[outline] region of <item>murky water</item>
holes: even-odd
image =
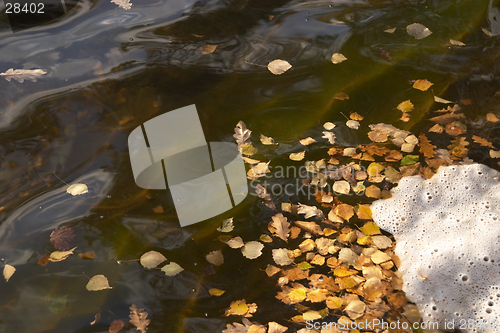
[[[264,232],[272,214],[254,197],[250,197],[234,211],[195,225],[180,229],[171,198],[167,191],[147,191],[135,186],[128,155],[127,136],[134,128],[157,115],[192,103],[197,106],[207,141],[232,141],[235,124],[242,119],[253,132],[256,142],[260,133],[274,137],[281,145],[260,150],[256,158],[271,160],[273,165],[287,165],[287,154],[299,151],[298,139],[311,136],[320,141],[325,120],[341,124],[352,110],[366,117],[359,132],[340,127],[335,130],[339,146],[366,143],[367,124],[381,122],[416,131],[433,103],[429,96],[408,90],[408,81],[424,78],[434,83],[433,93],[449,100],[472,99],[475,103],[466,111],[473,120],[496,108],[494,93],[499,86],[497,2],[484,1],[268,1],[220,1],[164,0],[134,3],[128,12],[107,1],[80,1],[74,10],[50,24],[12,33],[3,8],[0,17],[0,70],[41,68],[48,72],[35,82],[0,81],[0,257],[18,269],[9,282],[0,281],[0,332],[106,332],[113,319],[127,319],[131,303],[148,311],[151,321],[148,332],[220,332],[228,321],[221,312],[233,300],[245,298],[275,312],[261,311],[255,317],[260,323],[289,318],[295,313],[276,299],[274,281],[266,278],[262,270],[270,260],[270,252],[251,262],[235,252],[225,253],[225,264],[211,272],[204,255],[221,247],[216,229],[224,217],[235,216],[235,234],[249,242]],[[36,263],[42,255],[55,250],[49,240],[50,232],[62,225],[74,228],[76,253],[93,250],[97,258],[87,261],[74,254],[64,261],[41,266]],[[148,250],[157,250],[186,269],[176,277],[166,277],[162,272],[145,270],[136,260],[117,264],[117,260],[137,259]],[[92,293],[85,289],[89,276],[105,274],[113,289]],[[434,33],[421,41],[406,35],[405,27],[414,22],[422,23]],[[400,112],[394,108],[409,97],[417,107],[408,123],[397,122]],[[267,64],[274,59],[285,59],[294,67],[284,74],[276,77],[267,70]],[[89,194],[73,197],[66,193],[67,186],[54,175],[69,183],[87,183]],[[500,141],[497,129],[483,129],[480,122],[474,125],[478,135],[485,134],[498,147]],[[329,59],[334,52],[342,52],[349,60],[334,66]],[[214,287],[228,291],[220,298],[210,297],[207,290]],[[218,45],[213,53],[203,55],[199,48],[206,44]],[[473,158],[491,165],[492,161],[478,151]],[[351,97],[343,101],[332,98],[340,90]],[[54,306],[54,301],[68,295],[64,308]],[[465,42],[463,47],[449,45],[449,38]],[[101,311],[101,321],[91,326],[95,314]],[[380,53],[381,48],[395,58],[389,61]],[[307,153],[312,155],[323,148],[314,145]],[[165,213],[152,212],[160,204]],[[383,32],[395,26],[395,33]],[[279,197],[283,201],[301,198]]]

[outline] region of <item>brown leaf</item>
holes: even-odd
[[[437,124],[436,124],[430,128],[429,131],[430,132],[441,134],[444,130],[444,129],[441,125]]]
[[[153,211],[154,213],[159,214],[164,213],[164,210],[162,206],[160,205],[159,205],[155,207],[154,206]]]
[[[349,118],[353,120],[360,121],[364,119],[364,117],[360,115],[356,112],[352,112],[351,114],[350,112]]]
[[[469,149],[464,147],[470,144],[469,143],[464,137],[456,137],[447,148],[448,148],[452,156],[450,157],[454,160],[459,160],[467,156],[468,150]]]
[[[479,143],[482,147],[483,146],[491,148],[495,148],[492,143],[483,138],[479,137],[480,136],[473,135],[472,138],[475,143]]]
[[[340,204],[335,207],[334,212],[336,215],[346,220],[349,220],[354,214],[354,207],[348,204]]]
[[[487,121],[495,123],[498,122],[499,119],[498,118],[495,114],[491,113],[487,113],[489,114],[486,114],[486,119]]]
[[[465,131],[454,123],[450,123],[452,124],[447,124],[445,127],[445,132],[450,135],[455,136],[460,135],[465,133]]]
[[[56,249],[63,250],[67,250],[71,248],[71,243],[74,239],[75,235],[74,231],[70,228],[65,226],[60,226],[62,227],[57,227],[50,235],[50,241],[54,246]]]
[[[130,307],[130,315],[129,313],[130,323],[137,327],[137,331],[141,331],[141,333],[145,333],[147,330],[147,326],[149,325],[150,321],[149,319],[146,319],[148,315],[149,314],[142,309],[137,309],[137,307],[133,303]]]
[[[434,150],[437,147],[431,144],[431,143],[425,135],[426,134],[422,133],[419,135],[420,145],[420,150],[419,150],[424,156],[428,158],[432,158],[434,157],[436,153]]]
[[[270,226],[274,228],[275,229],[274,233],[280,238],[285,241],[287,241],[290,233],[290,229],[289,228],[290,224],[287,220],[285,216],[282,215],[284,214],[278,213],[272,217],[273,222],[270,222]]]
[[[344,92],[339,92],[334,95],[334,98],[340,100],[344,100],[349,99],[349,96]]]
[[[461,118],[460,117],[458,114],[454,113],[448,113],[443,115],[430,118],[430,120],[438,124],[443,125],[451,124],[453,122]]]
[[[216,49],[218,45],[211,45],[207,44],[200,47],[200,50],[203,55],[209,54],[214,52]]]
[[[259,197],[259,198],[263,199],[263,203],[268,207],[273,210],[276,210],[276,207],[274,203],[271,198],[270,194],[267,191],[261,184],[257,184],[256,189],[255,188],[256,193]]]
[[[323,232],[321,228],[317,223],[313,222],[295,221],[294,224],[312,234],[319,235],[323,235]]]
[[[46,253],[42,256],[41,256],[37,263],[38,265],[45,266],[50,262],[50,253]]]
[[[365,191],[365,195],[368,197],[377,199],[380,198],[381,194],[381,192],[380,188],[375,185],[370,185],[372,186],[367,187]]]
[[[95,251],[91,250],[92,251],[86,251],[82,253],[78,254],[82,259],[88,259],[92,260],[95,259],[96,253],[95,255]]]
[[[116,333],[120,331],[124,326],[124,324],[122,320],[118,319],[112,322],[109,328],[109,332],[112,333]]]
[[[248,129],[243,121],[239,121],[236,126],[234,130],[235,130],[235,134],[233,134],[234,139],[235,138],[238,145],[241,145],[245,143],[249,143],[250,141],[250,137],[252,132]]]

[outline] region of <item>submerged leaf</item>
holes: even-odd
[[[207,261],[216,266],[219,266],[223,264],[224,260],[221,250],[215,250],[217,251],[213,251],[208,254],[207,253],[206,259]]]
[[[428,28],[423,25],[419,23],[415,23],[408,25],[406,28],[408,34],[418,40],[424,38],[428,36],[433,33],[428,29]]]
[[[149,325],[150,321],[151,320],[147,319],[148,313],[146,312],[142,309],[137,309],[137,307],[133,303],[130,308],[130,315],[129,313],[130,323],[137,327],[137,331],[141,331],[141,333],[145,333],[147,330],[147,326]]]
[[[67,250],[71,247],[70,245],[73,240],[75,236],[75,235],[74,231],[70,228],[66,226],[60,226],[62,227],[57,227],[50,235],[50,241],[54,246],[56,249],[63,250]]]
[[[214,52],[216,49],[218,45],[212,45],[208,44],[200,47],[200,50],[203,55],[209,54]]]

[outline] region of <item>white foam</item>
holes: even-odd
[[[464,332],[500,332],[500,326],[500,282],[500,173],[484,165],[477,164],[441,167],[431,179],[426,180],[419,176],[404,177],[393,191],[392,198],[375,201],[371,206],[374,221],[383,229],[393,234],[396,240],[395,252],[401,260],[400,270],[403,276],[403,288],[408,298],[417,304],[424,321],[440,322],[440,325],[453,320],[457,323],[462,323],[472,319],[475,323],[465,327]],[[489,323],[494,326],[488,328],[483,325]]]

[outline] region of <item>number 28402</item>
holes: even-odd
[[[44,12],[44,4],[42,3],[23,3],[25,4],[17,3],[6,3],[6,13],[9,14],[27,13],[36,14],[43,14]]]

